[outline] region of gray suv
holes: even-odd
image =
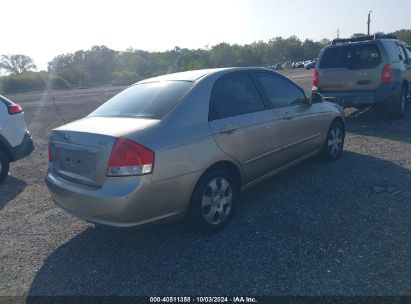
[[[333,99],[345,107],[352,107],[359,108],[374,105],[384,105],[398,118],[404,117],[408,96],[410,92],[411,70],[411,49],[392,35],[375,35],[349,39],[337,39],[321,51],[313,77],[313,90]]]

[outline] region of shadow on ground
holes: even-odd
[[[27,185],[27,183],[19,179],[9,175],[6,179],[1,185],[0,183],[0,210],[4,208],[6,205],[8,203],[16,197],[24,190]]]
[[[411,102],[409,102],[405,118],[401,119],[396,119],[388,110],[388,109],[376,107],[371,107],[357,110],[351,109],[347,111],[346,118],[347,131],[356,134],[367,136],[371,136],[389,139],[402,142],[411,143]]]
[[[127,230],[89,228],[59,247],[47,257],[32,282],[28,295],[216,295],[220,294],[263,295],[388,295],[411,294],[411,287],[407,278],[411,277],[411,242],[410,195],[411,172],[391,162],[346,151],[341,159],[330,164],[316,159],[310,160],[244,193],[235,217],[223,231],[211,236],[203,236],[185,231],[182,224]]]

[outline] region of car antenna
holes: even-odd
[[[68,124],[67,123],[64,118],[62,114],[55,101],[54,95],[53,97],[48,89],[46,89],[47,92],[49,97],[53,103],[55,107],[55,108],[62,120],[63,120],[64,124]]]

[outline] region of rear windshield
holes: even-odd
[[[127,117],[136,117],[158,119],[162,118],[184,94],[189,90],[193,83],[190,81],[162,81],[158,82],[155,82],[139,84],[130,87],[113,97],[89,115],[90,116],[104,116]]]
[[[0,102],[2,102],[6,105],[11,105],[14,103],[12,102],[3,96],[0,95]]]
[[[381,62],[381,55],[377,45],[373,44],[359,44],[355,45],[344,45],[336,47],[331,47],[325,50],[320,63],[319,67],[324,69],[331,68],[345,68],[354,70],[365,69],[369,69],[377,67]]]

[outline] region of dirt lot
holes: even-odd
[[[383,111],[348,111],[347,124],[348,131],[344,155],[335,163],[326,163],[317,158],[307,161],[244,193],[241,204],[236,216],[226,229],[215,235],[205,237],[187,232],[178,224],[134,230],[101,229],[70,216],[52,203],[43,180],[47,163],[47,138],[49,130],[63,123],[47,95],[39,93],[6,96],[24,106],[27,123],[34,137],[36,149],[31,156],[12,165],[10,177],[0,188],[0,295],[222,295],[411,295],[411,157],[411,113],[402,121],[388,119]],[[51,92],[66,121],[71,121],[86,115],[117,92],[119,88]],[[287,74],[306,89],[310,88],[310,72],[299,70]]]

